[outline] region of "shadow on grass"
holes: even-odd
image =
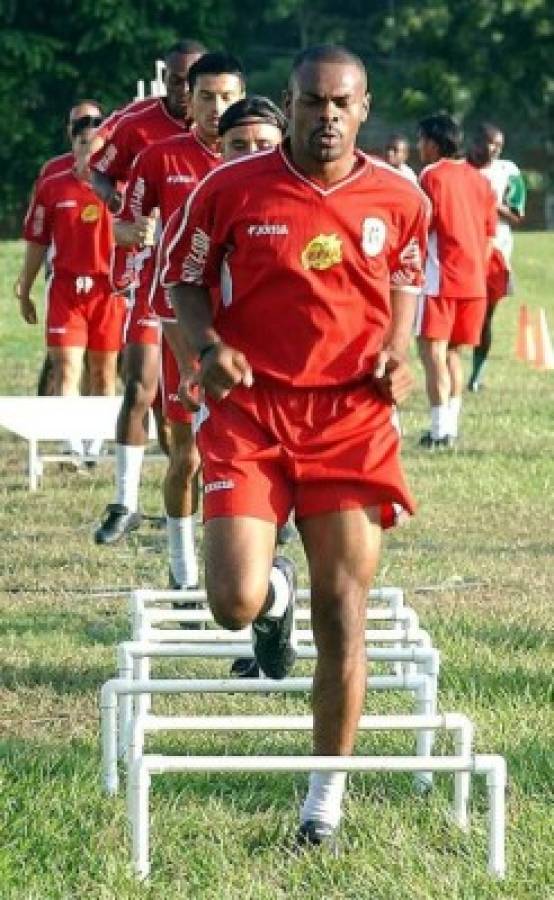
[[[120,609],[115,609],[99,618],[98,614],[93,618],[66,609],[62,611],[28,612],[19,616],[13,615],[0,622],[0,635],[23,637],[27,636],[46,637],[50,632],[58,636],[70,636],[75,639],[77,644],[88,646],[96,644],[113,647],[118,642],[129,638],[129,624],[123,617],[119,621]]]
[[[49,687],[58,695],[82,695],[99,690],[102,684],[114,675],[115,663],[110,666],[74,667],[59,665],[32,663],[27,666],[19,666],[7,664],[0,665],[0,683],[5,690],[16,690],[22,687]]]

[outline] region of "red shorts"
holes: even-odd
[[[159,283],[152,298],[152,308],[162,321],[171,322],[177,322],[176,316],[169,300],[169,289],[163,288]]]
[[[457,299],[426,295],[421,298],[422,307],[419,312],[420,322],[418,329],[418,335],[429,340],[443,340],[455,345],[477,346],[480,342],[481,333],[486,311],[486,298],[477,298]]]
[[[93,351],[108,352],[121,350],[126,308],[124,296],[112,293],[108,277],[104,275],[95,277],[89,276],[54,275],[47,285],[46,342],[48,347],[83,347]]]
[[[493,306],[510,293],[510,271],[501,252],[498,248],[494,248],[488,263],[487,278],[487,299],[489,306]]]
[[[162,407],[164,415],[168,421],[189,424],[193,422],[194,414],[184,408],[178,397],[178,391],[180,380],[180,372],[174,355],[166,339],[162,335],[162,361],[161,384]]]
[[[257,380],[252,388],[237,387],[220,403],[212,401],[198,415],[197,442],[202,460],[204,487],[204,519],[225,516],[251,516],[280,524],[284,524],[293,508],[297,519],[349,509],[378,507],[383,527],[394,525],[399,509],[414,512],[414,502],[405,481],[399,458],[399,433],[393,422],[393,408],[377,398],[369,385],[316,389],[292,389],[263,385]]]
[[[159,345],[161,334],[160,321],[150,306],[148,285],[141,284],[132,289],[131,293],[132,299],[132,305],[129,311],[125,328],[124,337],[125,344]]]

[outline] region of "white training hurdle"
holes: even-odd
[[[118,645],[118,677],[104,684],[100,697],[103,785],[109,795],[118,792],[118,757],[125,756],[128,768],[127,789],[128,815],[131,827],[133,868],[138,878],[146,878],[150,870],[149,790],[152,775],[167,772],[249,772],[378,771],[413,773],[419,790],[428,790],[435,772],[454,773],[454,819],[461,828],[467,828],[471,774],[486,776],[489,805],[488,844],[488,866],[490,874],[503,879],[505,872],[505,800],[506,766],[503,757],[473,753],[473,724],[462,714],[437,712],[438,651],[432,646],[430,636],[420,628],[417,614],[405,605],[402,590],[385,588],[371,591],[367,600],[385,604],[382,608],[368,605],[366,619],[365,630],[367,660],[393,665],[392,673],[367,677],[369,690],[401,690],[414,692],[415,713],[361,717],[360,730],[412,730],[416,736],[416,756],[317,757],[313,756],[172,756],[144,753],[146,734],[170,731],[206,733],[267,731],[292,732],[313,730],[312,716],[252,715],[212,716],[155,715],[150,712],[151,697],[158,694],[236,694],[305,692],[312,689],[312,677],[289,677],[279,681],[263,678],[199,678],[151,679],[150,666],[153,659],[182,658],[230,659],[238,656],[253,658],[250,627],[234,633],[217,627],[206,605],[198,609],[168,609],[167,604],[187,602],[206,604],[204,591],[134,591],[129,599],[132,639]],[[308,606],[309,590],[301,589],[295,616],[295,640],[299,660],[316,659]],[[454,755],[431,755],[436,730],[453,732]]]
[[[117,417],[122,403],[122,396],[98,397],[94,396],[48,396],[44,397],[14,396],[2,396],[0,400],[0,427],[28,441],[28,463],[29,491],[36,491],[46,463],[67,462],[67,454],[39,452],[41,443],[54,441],[91,440],[114,441]],[[156,430],[153,416],[150,411],[149,426],[149,437],[155,440]]]
[[[127,679],[111,679],[102,686],[100,701],[103,782],[105,791],[113,796],[119,788],[118,764],[118,701],[120,697],[160,694],[201,694],[224,693],[234,694],[257,693],[306,693],[312,690],[312,677],[297,677],[279,680],[242,678],[210,679],[151,679],[146,681]],[[410,674],[399,677],[395,675],[367,677],[367,689],[378,691],[402,690],[416,693],[416,713],[422,715],[432,715],[436,713],[433,685],[428,675]],[[422,756],[430,754],[433,741],[433,731],[424,729],[417,736],[417,753]],[[424,770],[418,775],[417,786],[419,790],[427,790],[431,783],[430,773]],[[149,710],[143,707],[138,709],[130,725],[138,715],[143,714]]]
[[[128,815],[131,823],[133,868],[140,879],[148,877],[150,871],[149,824],[149,794],[152,775],[171,772],[233,772],[246,773],[336,771],[356,772],[371,771],[400,772],[420,772],[424,770],[486,776],[489,804],[488,841],[488,868],[491,875],[502,879],[505,874],[505,801],[506,767],[503,757],[489,755],[429,757],[376,756],[343,757],[285,756],[168,756],[147,754],[137,757],[131,764],[128,797]],[[465,806],[458,791],[453,813],[463,828],[466,823]]]

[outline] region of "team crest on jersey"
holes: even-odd
[[[93,223],[98,221],[100,213],[99,207],[95,204],[89,204],[84,207],[81,213],[81,220],[86,223]]]
[[[301,262],[304,269],[324,270],[342,262],[342,240],[335,234],[320,234],[312,239],[306,246],[302,252],[301,257]]]
[[[385,244],[386,236],[386,227],[384,222],[380,218],[374,217],[368,217],[363,220],[362,227],[362,249],[367,256],[374,257],[378,255],[382,250]]]

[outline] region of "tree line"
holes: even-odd
[[[509,135],[512,154],[533,151],[539,180],[552,176],[554,83],[552,56],[554,29],[549,0],[363,0],[265,0],[147,0],[0,0],[0,51],[3,71],[0,80],[0,164],[3,175],[0,185],[3,236],[16,234],[29,190],[42,161],[65,150],[64,123],[68,107],[79,97],[95,97],[110,111],[133,97],[137,79],[153,77],[153,63],[179,36],[200,39],[211,49],[228,49],[244,62],[250,88],[279,100],[294,54],[305,45],[326,42],[342,43],[359,54],[368,65],[377,121],[394,127],[413,124],[426,113],[444,109],[464,120],[467,129],[482,117],[499,123]],[[372,143],[371,124],[364,141]]]

